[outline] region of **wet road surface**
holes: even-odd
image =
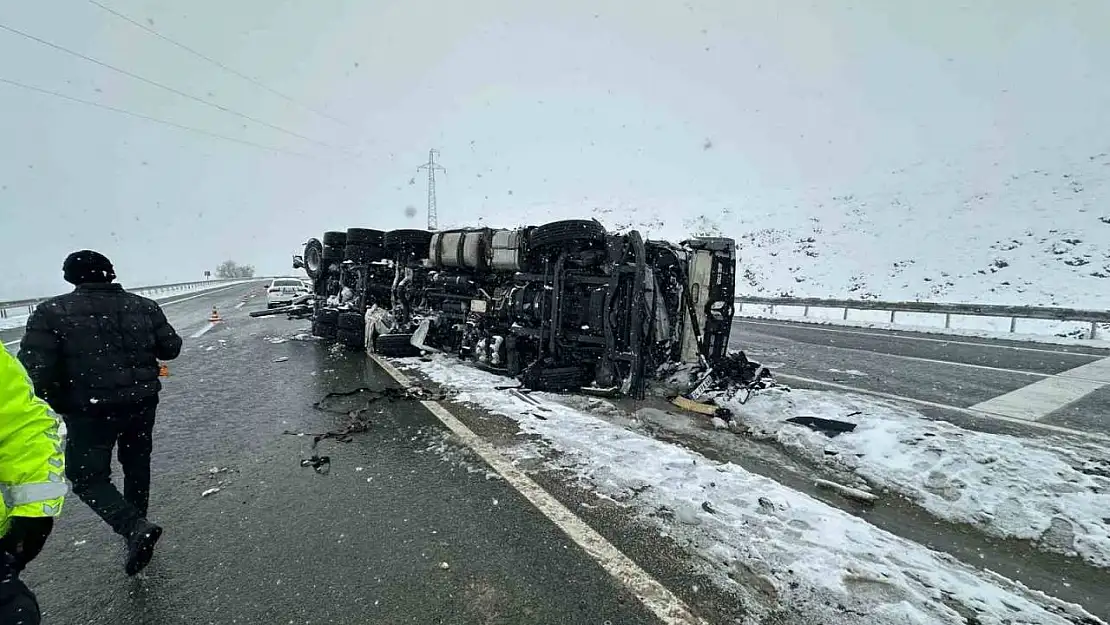
[[[312,408],[327,393],[365,386],[380,389],[394,384],[363,355],[344,353],[313,341],[269,342],[268,337],[289,337],[308,324],[273,318],[249,319],[246,312],[263,306],[258,285],[237,287],[165,309],[185,338],[203,328],[214,304],[226,320],[198,338],[189,338],[164,387],[156,429],[150,518],[167,528],[151,565],[135,579],[124,576],[122,543],[82,502],[71,496],[46,549],[24,575],[39,596],[45,622],[54,624],[339,623],[657,623],[654,616],[513,489],[460,449],[446,456],[443,429],[420,404],[405,400],[371,404],[371,427],[347,443],[324,440],[318,451],[331,457],[330,473],[320,474],[299,462],[310,455],[311,437],[284,433],[321,433],[350,420],[344,415]],[[250,293],[256,295],[240,310],[234,306]]]
[[[752,358],[783,373],[786,383],[804,388],[833,388],[885,394],[919,403],[913,407],[925,415],[983,431],[1022,435],[1043,435],[1048,428],[1067,428],[1101,437],[1110,436],[1110,383],[1096,382],[1089,394],[1058,393],[1058,402],[1040,418],[999,420],[971,412],[983,403],[1046,380],[1056,380],[1081,367],[1095,365],[1110,357],[1110,350],[1096,348],[867,329],[820,326],[778,321],[739,319],[733,325],[731,347],[745,350]]]

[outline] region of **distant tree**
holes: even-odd
[[[219,265],[216,269],[216,273],[217,277],[226,279],[231,278],[253,278],[256,269],[251,265],[241,265],[231,260],[226,260]]]

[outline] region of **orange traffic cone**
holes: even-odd
[[[159,377],[169,377],[169,368],[166,363],[160,362],[159,365],[159,374],[158,372]]]
[[[216,323],[222,321],[216,308],[214,307],[210,316],[208,320],[211,323]]]

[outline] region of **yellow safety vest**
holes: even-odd
[[[60,514],[64,498],[68,491],[64,470],[64,430],[60,430],[60,421],[46,403],[34,395],[32,384],[22,364],[4,348],[0,346],[0,537],[7,533],[11,517],[54,517]]]

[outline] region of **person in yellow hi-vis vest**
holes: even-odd
[[[40,613],[35,596],[18,577],[23,568],[38,555],[52,531],[54,518],[60,514],[68,488],[64,476],[64,445],[58,419],[44,401],[35,396],[31,381],[19,361],[0,346],[0,496],[0,623],[7,625],[39,625]]]

